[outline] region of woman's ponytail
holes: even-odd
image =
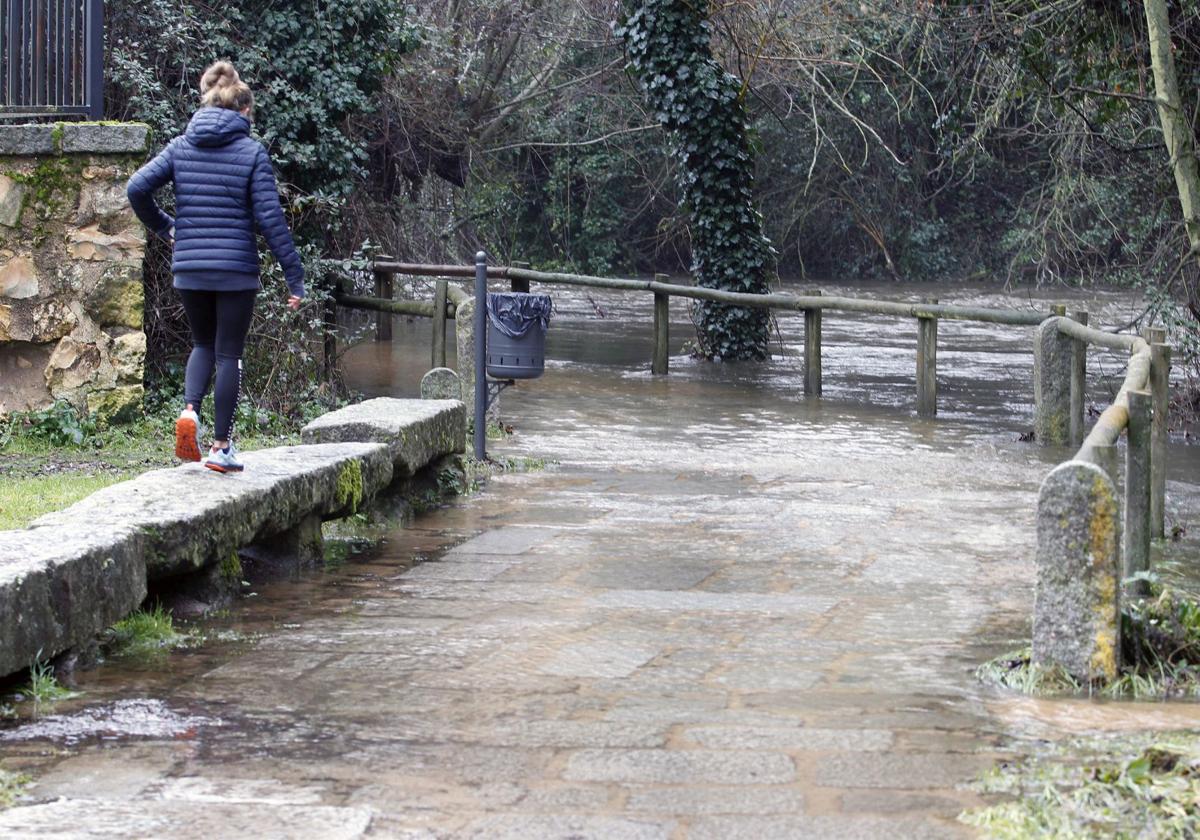
[[[236,69],[229,61],[218,61],[209,66],[203,73],[200,80],[201,101],[203,105],[223,108],[240,111],[253,107],[253,95],[248,85],[242,82]]]

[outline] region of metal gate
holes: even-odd
[[[0,0],[0,32],[3,38],[0,48],[0,118],[63,115],[83,115],[97,120],[103,117],[103,0]]]

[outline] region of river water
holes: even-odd
[[[493,453],[546,462],[543,468],[498,475],[477,491],[389,533],[383,543],[341,567],[266,586],[205,625],[209,643],[150,662],[114,662],[80,676],[81,698],[61,704],[50,718],[0,731],[0,761],[32,773],[32,803],[0,814],[0,830],[58,836],[495,837],[644,837],[965,836],[954,816],[982,802],[969,783],[995,761],[1037,752],[1048,741],[1083,732],[1194,727],[1196,706],[1026,699],[978,683],[973,668],[1028,638],[1033,591],[1033,515],[1039,481],[1070,453],[1019,441],[1031,424],[1031,329],[944,322],[939,327],[939,417],[921,421],[914,413],[915,323],[831,312],[824,317],[824,397],[807,400],[802,390],[802,319],[781,317],[779,354],[764,365],[702,364],[679,352],[689,334],[685,302],[673,301],[672,372],[650,376],[650,300],[643,295],[556,290],[546,376],[503,393],[500,412],[515,434],[491,445]],[[369,395],[414,396],[429,359],[429,322],[397,322],[393,344],[366,343],[347,353],[347,381]],[[1186,584],[1197,578],[1200,451],[1175,444],[1170,457],[1169,519],[1189,532],[1166,551],[1171,579]],[[1123,294],[1091,293],[1071,299],[1102,326],[1126,322],[1138,308]],[[964,304],[1047,307],[1049,296],[905,288]],[[1121,359],[1098,352],[1089,359],[1091,401],[1103,408],[1121,381]],[[899,298],[887,287],[858,286],[842,292]]]

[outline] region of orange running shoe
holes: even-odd
[[[178,459],[187,462],[198,462],[202,459],[199,444],[200,427],[198,416],[194,410],[184,410],[180,415],[175,424],[175,454]]]

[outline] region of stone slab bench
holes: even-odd
[[[310,422],[301,432],[302,443],[309,444],[354,441],[378,442],[387,445],[392,458],[397,478],[411,477],[418,470],[441,456],[465,451],[465,410],[462,402],[455,400],[419,400],[388,398],[375,398],[328,413]]]
[[[310,441],[317,435],[340,442],[320,442],[243,453],[245,473],[223,476],[197,464],[152,471],[100,490],[66,509],[42,516],[24,529],[0,532],[0,676],[18,671],[40,656],[45,659],[86,642],[140,605],[150,583],[197,573],[239,569],[234,559],[239,549],[281,536],[308,533],[320,540],[319,521],[346,516],[397,478],[407,477],[439,458],[462,450],[465,411],[458,401],[424,402],[388,399],[356,412],[345,409],[331,413],[348,419],[344,422],[314,421],[320,432],[304,434]]]

